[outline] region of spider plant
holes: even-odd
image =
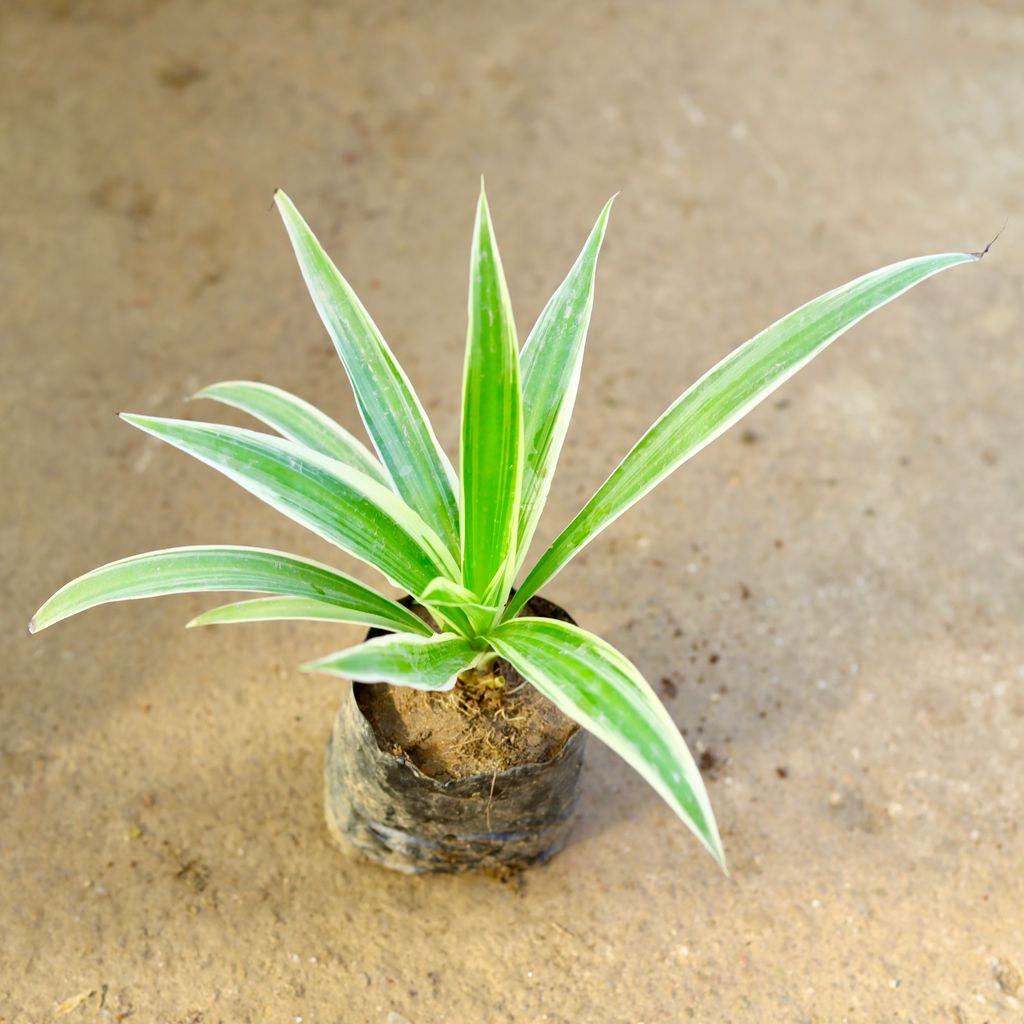
[[[504,658],[561,710],[616,751],[644,777],[724,868],[722,846],[705,787],[676,724],[636,667],[600,637],[562,621],[519,615],[523,608],[584,546],[681,464],[701,450],[860,319],[932,275],[982,255],[953,253],[911,259],[876,270],[804,304],[739,347],[706,373],[662,414],[513,590],[546,500],[573,408],[593,301],[595,271],[613,200],[604,207],[580,255],[520,348],[486,197],[480,190],[472,245],[458,473],[438,443],[421,403],[370,316],[284,192],[275,197],[310,294],[348,375],[373,452],[341,425],[298,397],[265,384],[230,380],[204,388],[196,396],[240,409],[280,435],[203,422],[123,414],[125,421],[210,465],[280,512],[373,567],[432,614],[437,632],[397,601],[327,565],[278,551],[236,546],[182,547],[142,554],[105,565],[67,584],[43,605],[29,627],[34,631],[105,602],[195,591],[251,592],[272,595],[220,606],[193,619],[190,625],[297,619],[368,624],[391,632],[302,666],[309,671],[438,691],[451,689],[462,674]]]

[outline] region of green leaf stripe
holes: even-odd
[[[242,428],[123,414],[124,420],[213,467],[280,512],[381,571],[390,581],[416,596],[435,576],[456,574],[458,570],[436,535],[397,495],[359,471],[288,441]]]
[[[368,625],[394,631],[409,630],[413,625],[406,616],[399,617],[361,608],[345,607],[306,597],[268,597],[226,604],[204,612],[187,623],[187,627],[274,621],[309,621],[332,622]],[[433,635],[426,623],[420,621],[415,631],[424,636]]]
[[[327,255],[289,198],[280,190],[274,195],[309,292],[339,355],[351,383],[362,419],[397,492],[434,530],[454,556],[459,550],[459,533],[454,470],[437,441],[424,410],[410,382],[359,299]]]
[[[246,412],[292,441],[358,469],[384,486],[391,487],[391,482],[381,464],[363,444],[343,427],[311,404],[281,389],[263,383],[244,381],[226,381],[211,385],[198,392],[192,397],[210,399]]]
[[[877,270],[825,294],[798,308],[741,346],[705,374],[659,418],[539,560],[518,591],[504,616],[510,618],[585,545],[675,469],[731,426],[848,329],[872,312],[931,276],[956,265],[976,261],[976,254],[940,254],[912,259]]]
[[[192,592],[247,592],[270,593],[315,601],[365,617],[351,621],[371,621],[387,627],[430,633],[426,626],[403,606],[329,566],[275,550],[240,546],[193,546],[160,550],[123,559],[99,567],[61,587],[37,612],[29,628],[34,633],[74,614],[105,603]]]
[[[515,554],[522,475],[522,411],[516,334],[508,292],[484,192],[481,188],[472,247],[462,414],[461,473],[461,523],[462,583],[486,604],[504,603],[515,569]]]
[[[369,683],[384,682],[423,690],[446,691],[453,688],[459,673],[470,667],[480,654],[466,639],[449,634],[439,634],[427,639],[398,634],[371,639],[360,645],[303,665],[303,671],[324,673]]]
[[[569,273],[545,307],[525,343],[521,355],[524,426],[524,474],[518,532],[517,565],[522,565],[544,506],[569,424],[578,388],[586,338],[592,311],[597,263],[614,197],[604,207],[583,249]]]
[[[649,782],[724,868],[724,857],[710,802],[699,771],[672,719],[636,668],[621,654],[599,637],[567,623],[543,618],[521,618],[502,624],[488,637],[495,650],[558,707],[621,756]]]

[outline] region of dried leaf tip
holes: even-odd
[[[996,234],[987,244],[982,250],[970,254],[978,260],[981,260],[989,251],[1004,231],[1008,224],[1008,216],[1002,226]]]

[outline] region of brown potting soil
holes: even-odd
[[[424,691],[384,684],[356,685],[356,701],[369,722],[382,750],[408,759],[429,777],[443,781],[499,772],[523,765],[543,762],[556,756],[578,726],[502,658],[485,673],[476,673],[447,692]],[[523,614],[570,620],[561,608],[539,597],[528,601]],[[415,609],[425,620],[430,618],[420,609]]]

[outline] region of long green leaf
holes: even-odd
[[[517,592],[505,614],[510,619],[540,587],[553,577],[578,551],[669,474],[731,426],[828,345],[864,317],[927,278],[950,267],[977,260],[976,254],[940,254],[913,259],[879,269],[810,301],[746,342],[699,379],[658,419],[540,559]]]
[[[368,641],[360,645],[303,665],[301,670],[329,674],[364,682],[383,682],[423,690],[446,691],[453,688],[459,673],[470,667],[481,654],[464,639],[447,633],[425,638],[400,634],[393,634]]]
[[[494,649],[558,707],[621,756],[647,780],[724,868],[724,855],[707,792],[683,739],[668,713],[636,668],[620,653],[598,637],[568,623],[542,618],[521,618],[501,624],[488,638]]]
[[[507,287],[483,189],[481,187],[472,246],[469,298],[469,315],[464,376],[460,461],[461,473],[462,583],[486,603],[503,603],[513,576],[523,466],[522,413],[516,333]]]
[[[274,550],[239,546],[194,546],[160,550],[115,561],[90,572],[66,584],[41,606],[29,627],[33,633],[70,616],[105,603],[191,592],[248,592],[271,593],[301,599],[314,599],[329,606],[375,616],[379,624],[411,631],[428,629],[407,609],[348,576],[326,565]]]
[[[329,258],[289,198],[279,189],[274,197],[287,230],[309,292],[347,372],[367,431],[400,496],[431,526],[454,556],[459,550],[458,508],[455,495],[456,481],[453,468],[436,439],[425,412],[408,379],[361,302]]]
[[[434,634],[427,624],[397,604],[405,614],[398,617],[388,608],[384,614],[379,608],[358,607],[354,605],[345,606],[307,597],[267,597],[226,604],[209,610],[197,616],[187,623],[188,627],[256,622],[301,620],[335,622],[370,625],[394,631],[412,630],[420,635],[429,636]]]
[[[179,420],[121,414],[127,422],[210,465],[277,510],[381,571],[391,582],[415,595],[438,575],[457,575],[457,569],[435,533],[397,495],[357,470],[288,441],[241,428]]]
[[[567,276],[546,305],[524,345],[521,356],[524,428],[524,472],[518,532],[517,565],[522,565],[545,503],[571,417],[579,382],[586,337],[592,310],[597,263],[614,197],[604,207],[584,247]]]
[[[381,484],[390,488],[392,483],[378,460],[362,443],[342,426],[310,403],[277,387],[257,382],[241,381],[225,381],[203,388],[192,397],[217,401],[245,412],[271,427],[290,440],[356,468]]]

